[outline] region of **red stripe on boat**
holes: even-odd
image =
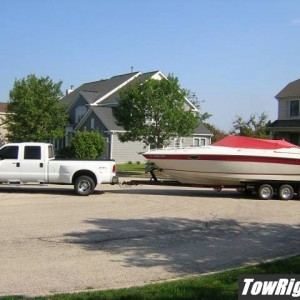
[[[143,154],[146,159],[169,160],[192,160],[215,161],[238,162],[253,162],[283,164],[300,165],[300,159],[288,158],[269,157],[259,156],[250,156],[228,155],[196,155],[198,154],[190,155],[175,155],[169,154],[171,155],[159,154]]]

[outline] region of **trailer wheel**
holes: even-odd
[[[76,179],[74,184],[74,188],[77,194],[81,196],[87,196],[91,194],[94,191],[95,187],[95,183],[91,177],[87,176],[83,175],[85,176],[81,176]]]
[[[258,195],[260,199],[264,200],[268,200],[272,198],[274,194],[274,190],[272,186],[268,184],[263,184],[259,186],[258,191]]]
[[[288,200],[292,199],[294,195],[294,191],[293,187],[287,184],[283,184],[285,185],[280,186],[278,194],[281,200]]]

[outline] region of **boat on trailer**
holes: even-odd
[[[278,194],[279,198],[287,200],[292,198],[295,192],[300,193],[300,147],[282,140],[267,140],[231,135],[209,146],[182,148],[168,148],[151,150],[143,153],[144,157],[173,178],[183,184],[191,184],[216,187],[236,187],[245,191],[255,189],[261,199],[269,199],[273,197],[274,193]]]

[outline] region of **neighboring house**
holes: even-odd
[[[123,143],[119,141],[118,136],[119,133],[125,132],[123,128],[117,125],[114,115],[114,111],[118,105],[120,89],[131,83],[147,81],[148,77],[159,80],[167,77],[160,71],[146,73],[136,72],[115,76],[109,79],[86,83],[82,85],[74,90],[68,90],[66,95],[61,99],[61,103],[66,105],[69,118],[69,123],[65,130],[65,139],[58,141],[55,145],[56,149],[60,149],[67,146],[73,135],[74,131],[91,130],[101,131],[107,142],[107,151],[102,158],[114,159],[119,163],[131,161],[144,161],[144,157],[138,153],[145,151],[145,145],[140,142],[129,142]],[[208,145],[211,141],[212,133],[206,129],[203,125],[199,125],[192,136],[178,139],[171,141],[171,145],[176,147]],[[197,110],[195,106],[188,100],[186,100],[186,109]]]
[[[5,120],[6,119],[7,103],[0,103],[0,146],[1,146],[5,143],[5,139],[7,132]]]
[[[279,92],[275,97],[278,102],[278,119],[269,126],[271,133],[271,138],[280,139],[284,139],[296,145],[300,145],[300,79],[299,79],[290,83]]]

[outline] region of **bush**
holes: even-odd
[[[99,157],[105,152],[106,148],[106,143],[103,137],[99,132],[95,131],[90,132],[86,131],[81,132],[77,131],[72,139],[69,146],[70,152],[71,152],[73,157],[80,159],[94,159]]]

